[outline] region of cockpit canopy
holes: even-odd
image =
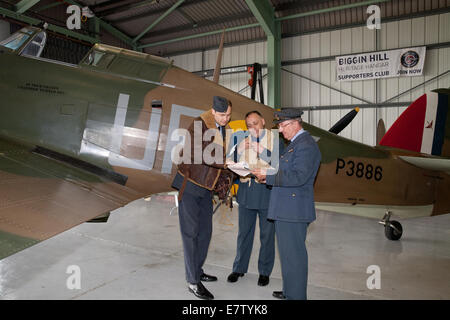
[[[15,33],[6,39],[0,42],[0,45],[10,49],[16,52],[20,55],[23,55],[35,57],[40,57],[44,49],[47,38],[46,32],[41,29],[32,27],[25,27]]]

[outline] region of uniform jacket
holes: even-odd
[[[265,149],[261,154],[257,154],[252,148],[247,149],[239,155],[236,147],[235,153],[231,155],[232,160],[238,162],[246,162],[250,168],[262,168],[272,166],[272,153],[275,158],[276,156],[275,162],[278,163],[278,139],[275,138],[271,130],[265,129],[263,134],[256,138],[250,135],[249,131],[243,132],[241,131],[236,133],[231,137],[231,141],[235,141],[229,146],[236,144],[238,146],[245,139],[251,139],[251,141],[258,142]],[[270,187],[265,184],[259,183],[254,178],[246,177],[240,177],[238,184],[238,189],[236,197],[239,205],[248,209],[268,209],[270,197]]]
[[[223,139],[217,127],[213,116],[211,110],[205,112],[199,117],[195,119],[188,129],[190,135],[191,147],[191,156],[190,163],[182,163],[178,165],[178,170],[177,175],[181,175],[184,179],[198,186],[218,193],[220,198],[223,198],[224,194],[231,186],[233,175],[230,171],[224,168],[225,160],[225,153]],[[209,129],[213,129],[216,133],[210,141],[202,139],[202,145],[196,143],[195,139],[194,130],[196,121],[201,122],[202,131],[201,136],[204,137],[205,132]],[[206,163],[202,153],[207,149],[213,151],[210,153],[214,158],[215,154],[215,150],[222,149],[222,155],[218,161],[211,163]],[[201,163],[194,163],[195,152],[199,153],[201,150]],[[179,189],[182,197],[183,187],[172,185]],[[217,145],[215,149],[213,144]],[[229,129],[229,125],[225,128]]]
[[[268,212],[268,219],[290,222],[311,222],[316,219],[314,201],[314,194],[313,187],[316,175],[320,164],[321,154],[317,144],[308,132],[305,131],[286,147],[280,155],[279,167],[277,173],[273,175],[267,175],[266,180],[267,185],[271,185],[272,188]]]

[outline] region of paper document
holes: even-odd
[[[227,165],[227,168],[231,170],[240,176],[242,176],[244,177],[250,174],[251,172],[251,170],[246,162],[240,162],[236,163],[231,163]]]

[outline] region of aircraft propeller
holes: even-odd
[[[348,125],[354,118],[359,111],[359,109],[360,108],[356,107],[348,113],[337,122],[333,127],[329,129],[329,132],[336,133],[334,134],[339,134],[342,130],[346,128]]]

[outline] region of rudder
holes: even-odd
[[[437,156],[450,157],[450,112],[448,112],[450,102],[449,97],[450,89],[438,89],[423,95],[413,102],[400,116],[386,133],[380,141],[380,145],[398,148]]]

